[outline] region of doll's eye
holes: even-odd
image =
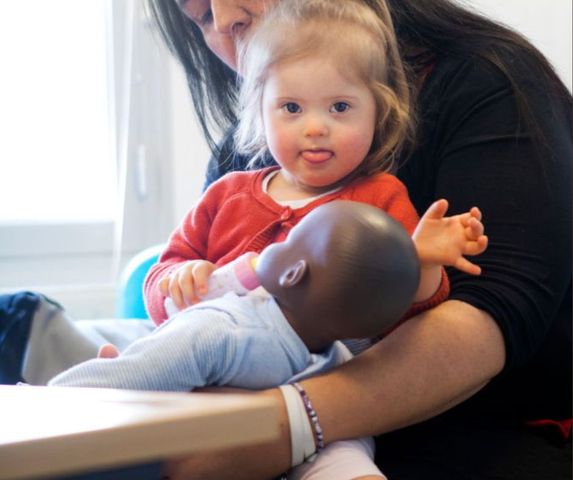
[[[335,102],[331,107],[331,113],[342,113],[346,111],[350,108],[349,104],[345,102]]]
[[[282,107],[285,111],[286,112],[292,114],[300,113],[301,109],[299,105],[297,103],[293,102],[286,102]]]

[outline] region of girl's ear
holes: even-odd
[[[307,262],[304,260],[298,260],[295,264],[290,266],[283,272],[279,278],[279,285],[284,288],[289,288],[294,286],[298,284],[302,279],[306,273],[308,266]]]

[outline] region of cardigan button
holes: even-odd
[[[285,221],[291,218],[293,214],[293,212],[291,208],[290,207],[286,207],[283,211],[280,217],[281,222],[282,221]]]

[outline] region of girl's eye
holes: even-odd
[[[301,109],[299,105],[293,102],[289,102],[285,104],[281,107],[288,113],[293,114],[300,113]]]
[[[331,112],[334,113],[342,113],[346,111],[350,108],[349,104],[345,102],[335,102],[331,107]]]

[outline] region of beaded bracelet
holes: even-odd
[[[321,452],[320,451],[325,448],[323,431],[320,425],[317,414],[313,407],[308,395],[302,386],[296,382],[291,383],[296,389],[300,395],[302,399],[307,414],[310,419],[314,432],[317,444],[317,452]]]

